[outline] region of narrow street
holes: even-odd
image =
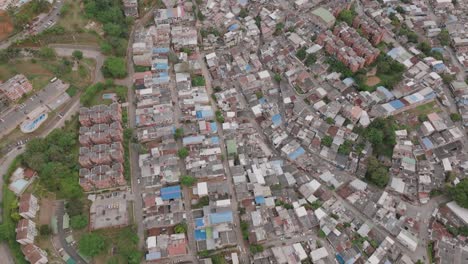
[[[221,124],[218,123],[218,135],[220,139],[220,147],[224,158],[223,161],[228,187],[231,194],[231,203],[235,228],[236,237],[240,247],[240,257],[241,263],[249,263],[249,258],[248,251],[245,244],[240,227],[240,220],[238,208],[238,203],[230,169],[228,158],[227,151],[225,144],[225,140],[224,133],[222,129]],[[211,83],[211,76],[206,66],[204,59],[205,54],[201,53],[199,59],[206,85],[206,90],[208,95],[214,94]],[[214,111],[216,112],[218,108],[217,104],[210,95],[210,101]]]
[[[59,200],[61,201],[57,201],[57,207],[56,212],[57,216],[58,236],[61,244],[66,253],[76,261],[76,263],[81,264],[86,264],[87,262],[77,253],[76,249],[69,245],[66,241],[66,237],[67,235],[63,229],[63,218],[65,211],[64,200]]]

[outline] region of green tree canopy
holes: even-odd
[[[75,50],[75,52],[74,50],[72,54],[73,58],[75,58],[77,60],[81,60],[83,57],[83,52],[79,50]]]
[[[71,217],[70,222],[70,224],[71,228],[77,230],[85,228],[88,224],[88,220],[86,216],[84,215],[78,215]]]
[[[449,193],[456,203],[462,207],[467,208],[468,208],[468,179],[463,179],[463,180],[459,182],[456,186],[449,188]]]
[[[183,175],[180,179],[180,183],[185,186],[190,187],[194,185],[197,181],[197,179],[195,177],[186,175]]]
[[[115,57],[108,57],[104,62],[102,69],[101,69],[105,77],[118,78],[123,78],[127,76],[127,72],[125,60],[123,58]]]
[[[179,158],[184,159],[189,155],[189,152],[187,148],[183,147],[184,148],[179,149],[177,155],[178,153]]]
[[[105,240],[104,239],[101,235],[94,233],[85,233],[87,234],[83,234],[78,243],[78,246],[79,252],[87,256],[93,257],[99,254],[105,250],[106,246]]]
[[[370,157],[368,161],[368,165],[366,175],[366,179],[368,180],[377,186],[382,188],[386,186],[389,180],[388,171],[388,169],[384,166],[374,157]]]

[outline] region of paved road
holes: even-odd
[[[132,46],[134,38],[135,30],[144,25],[153,17],[153,10],[157,7],[153,7],[150,11],[147,12],[145,16],[135,21],[135,22],[130,33],[126,55],[128,76],[125,78],[120,80],[116,80],[116,84],[127,86],[128,88],[128,124],[129,128],[135,129],[136,125],[136,101],[133,86],[133,79],[134,71],[132,57]],[[131,167],[130,165],[131,175],[131,179],[130,181],[133,194],[135,198],[133,206],[133,212],[135,223],[137,226],[137,234],[139,238],[139,248],[144,249],[145,228],[143,220],[143,203],[141,194],[143,187],[138,184],[138,179],[141,174],[138,161],[138,151],[135,146],[131,146],[129,152]]]
[[[47,15],[40,19],[40,21],[36,22],[34,27],[33,28],[34,33],[32,34],[37,34],[40,33],[49,27],[49,22],[52,21],[52,25],[56,23],[60,17],[59,18],[59,13],[64,3],[64,0],[60,0],[62,1],[55,1],[50,12]],[[0,49],[4,49],[9,47],[9,46],[17,41],[24,39],[30,36],[31,34],[28,30],[25,30],[21,32],[0,43]]]
[[[63,199],[59,201],[57,201],[57,207],[56,212],[57,218],[58,232],[58,236],[61,244],[66,253],[72,258],[79,264],[83,264],[87,263],[77,252],[75,249],[66,242],[66,238],[67,234],[66,233],[64,229],[63,231],[63,219],[65,212],[65,208]]]
[[[233,213],[234,223],[235,227],[234,229],[238,243],[240,247],[240,263],[250,263],[248,251],[246,247],[240,227],[240,219],[238,209],[238,203],[232,177],[230,170],[229,162],[227,158],[225,158],[223,161],[228,187],[231,194],[231,205]],[[206,85],[206,90],[208,95],[213,94],[213,91],[211,83],[211,76],[208,70],[204,60],[204,53],[201,53],[199,60]],[[227,153],[227,149],[225,145],[225,139],[223,130],[221,124],[218,123],[218,135],[220,139],[220,146],[222,153],[224,157],[228,157]],[[210,101],[214,111],[218,110],[217,104],[210,95]]]
[[[106,57],[101,53],[99,48],[95,46],[80,45],[70,44],[52,44],[48,47],[54,48],[58,56],[66,57],[70,57],[75,50],[79,50],[83,52],[83,57],[93,59],[96,61],[96,67],[94,73],[94,83],[103,82],[105,79],[101,71],[102,66],[104,61]]]

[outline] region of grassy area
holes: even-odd
[[[63,67],[61,58],[49,59],[34,58],[29,60],[15,59],[5,64],[0,64],[0,79],[6,80],[17,74],[24,74],[33,85],[34,90],[38,91],[46,86],[52,78],[56,76],[64,81],[69,83],[74,86],[79,88],[83,88],[91,84],[93,78],[92,74],[94,70],[95,64],[94,60],[84,60],[80,65],[77,70],[71,70],[67,72],[62,71]]]
[[[17,206],[18,200],[14,193],[8,189],[8,185],[9,179],[14,171],[19,165],[21,162],[21,156],[16,157],[9,167],[6,175],[3,175],[5,183],[3,187],[3,194],[2,207],[3,211],[2,220],[3,221],[0,227],[0,241],[5,241],[9,247],[12,253],[15,263],[24,264],[28,263],[24,258],[20,248],[20,244],[16,242],[16,236],[15,229],[18,222],[12,219],[11,215],[17,212]]]
[[[143,255],[142,252],[138,251],[138,237],[136,234],[136,228],[131,226],[119,229],[108,229],[98,230],[94,232],[104,238],[106,245],[106,250],[99,255],[94,258],[95,263],[139,263]]]

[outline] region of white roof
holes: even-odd
[[[447,207],[456,215],[467,225],[468,225],[468,209],[460,207],[455,201],[453,201],[448,203],[447,202]]]
[[[304,206],[300,206],[302,207],[299,207],[295,209],[295,214],[296,212],[297,217],[302,217],[307,215],[307,212]]]
[[[363,182],[362,180],[356,179],[354,180],[350,183],[351,187],[352,187],[357,190],[360,191],[364,191],[367,187],[367,183]]]
[[[414,252],[416,249],[418,245],[418,243],[417,238],[413,236],[410,232],[404,229],[403,228],[397,237],[398,240],[406,246],[412,251]]]
[[[207,182],[199,182],[198,184],[197,182],[197,187],[199,197],[200,196],[204,196],[208,195],[208,189]]]
[[[302,243],[297,243],[293,244],[293,247],[298,257],[301,261],[307,259],[307,255],[302,245],[300,244]]]
[[[310,258],[311,256],[312,260],[314,263],[319,260],[325,258],[329,255],[325,247],[321,247],[321,248],[314,250],[310,253]]]
[[[315,215],[316,216],[318,220],[320,220],[326,216],[328,215],[322,210],[324,209],[319,208],[318,209],[314,211]]]
[[[443,160],[442,158],[442,162],[444,169],[445,172],[452,171],[452,168],[450,160],[448,158],[444,158]]]
[[[226,207],[231,205],[231,203],[230,199],[223,199],[225,200],[220,200],[216,201],[216,206],[219,207]]]
[[[258,72],[258,74],[260,78],[260,79],[269,78],[270,76],[269,72],[267,70],[263,70],[265,71]]]
[[[391,183],[391,188],[392,188],[396,191],[400,193],[404,193],[405,188],[405,184],[403,180],[401,178],[393,177]]]
[[[150,236],[149,238],[148,236],[146,243],[147,243],[147,247],[148,249],[156,247],[156,236]]]

